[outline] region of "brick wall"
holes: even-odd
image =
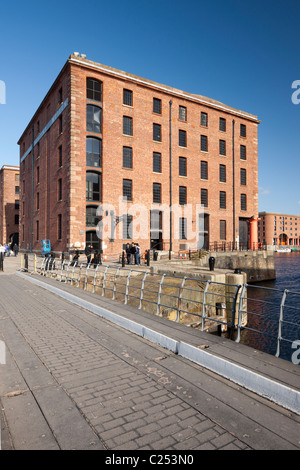
[[[19,211],[16,203],[19,199],[19,195],[18,191],[19,185],[19,169],[16,167],[5,166],[4,165],[0,171],[0,243],[2,244],[9,243],[13,241],[17,241],[18,237],[17,235],[19,231],[18,217]]]
[[[39,239],[50,238],[55,251],[60,251],[78,242],[83,248],[87,231],[86,222],[86,171],[93,168],[86,168],[86,139],[88,135],[102,138],[102,202],[115,209],[115,215],[120,216],[137,208],[145,208],[145,213],[139,217],[141,225],[147,225],[147,238],[143,240],[137,232],[135,239],[144,250],[150,246],[150,210],[153,198],[153,183],[161,183],[161,202],[164,207],[164,248],[169,249],[169,146],[169,103],[172,99],[172,204],[176,207],[179,203],[179,186],[185,186],[187,190],[187,204],[192,206],[191,226],[196,233],[197,215],[195,206],[201,204],[201,188],[208,190],[208,206],[203,210],[210,214],[209,231],[209,242],[220,241],[220,220],[226,220],[226,241],[233,241],[233,203],[232,126],[235,119],[235,223],[238,235],[239,217],[249,218],[258,214],[257,129],[258,120],[253,116],[241,113],[228,107],[217,108],[220,104],[208,99],[206,105],[196,96],[188,94],[122,73],[115,73],[115,69],[96,67],[91,61],[81,60],[76,64],[72,56],[47,95],[19,142],[21,157],[31,143],[31,127],[37,128],[38,120],[42,129],[58,109],[58,89],[63,88],[63,101],[68,97],[69,103],[62,114],[63,132],[59,134],[58,119],[40,141],[39,159],[35,146],[33,168],[34,176],[39,165],[40,183],[34,183],[34,199],[39,191],[40,209],[34,211],[33,224],[34,230],[39,219]],[[86,77],[100,80],[103,85],[103,103],[93,103],[102,107],[102,134],[86,131],[86,103],[94,104],[86,97]],[[31,153],[21,165],[21,180],[25,182],[25,193],[22,189],[22,201],[21,237],[24,249],[30,244],[31,184]],[[116,226],[115,241],[105,240],[106,253],[119,253],[127,240],[123,240],[122,222]],[[122,199],[123,179],[132,180],[132,201],[127,202],[127,206],[119,210],[119,204]],[[130,169],[123,167],[123,146],[132,147],[133,163]],[[133,136],[123,135],[123,116],[131,117],[133,122]],[[162,153],[161,173],[153,172],[153,152]],[[132,90],[133,106],[123,105],[123,88]],[[185,157],[187,162],[187,176],[179,176],[179,157]],[[186,244],[193,248],[192,240],[173,239],[173,250],[177,251],[181,245]],[[153,141],[153,123],[161,125],[161,142]],[[63,231],[62,239],[57,241],[57,217],[62,213]],[[201,161],[208,162],[208,180],[201,179],[200,169]],[[219,191],[226,191],[226,209],[219,209]],[[226,182],[219,183],[219,165],[226,165]],[[61,203],[57,201],[57,181],[62,178],[63,196]],[[153,97],[161,100],[161,114],[153,113]],[[187,147],[179,146],[179,130],[186,131]],[[200,144],[201,135],[208,136],[208,151],[201,151]],[[63,167],[58,169],[57,158],[60,144],[63,149]],[[226,156],[219,154],[219,139],[226,141]],[[186,121],[179,119],[179,106],[185,106],[187,113]],[[241,194],[247,194],[247,210],[241,210]],[[178,231],[179,211],[173,219],[173,235]],[[208,114],[208,126],[201,126],[201,111]],[[226,131],[219,131],[219,118],[226,119]],[[246,170],[246,185],[241,185],[240,169]],[[246,146],[246,161],[240,158],[240,145]],[[246,137],[240,137],[240,124],[246,125]],[[40,242],[34,235],[34,250],[39,249]],[[152,209],[159,209],[159,205],[153,205]],[[107,221],[110,226],[110,216]]]

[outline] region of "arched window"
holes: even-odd
[[[88,171],[86,175],[86,200],[89,201],[95,201],[100,202],[101,200],[101,173],[95,172],[90,172]]]
[[[98,224],[100,220],[100,216],[96,214],[98,206],[87,206],[86,209],[86,226],[89,227],[96,227]]]
[[[102,82],[92,78],[87,78],[87,99],[89,99],[95,101],[102,102]]]
[[[102,142],[100,139],[93,137],[87,137],[86,144],[86,166],[91,167],[101,167],[102,165]]]
[[[90,132],[98,133],[102,133],[102,108],[99,107],[94,105],[87,105],[87,115],[86,119],[87,123],[87,131]]]

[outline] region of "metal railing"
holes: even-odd
[[[211,330],[214,326],[217,331],[228,329],[233,332],[237,314],[237,300],[241,285],[227,284],[185,276],[184,277],[153,273],[144,269],[129,265],[123,267],[117,264],[113,265],[103,264],[96,265],[71,261],[52,260],[47,258],[42,261],[40,272],[43,276],[55,277],[59,282],[66,283],[110,298],[149,312],[200,328],[202,330]]]
[[[261,350],[289,360],[294,342],[300,339],[300,308],[299,304],[300,293],[287,290],[274,289],[245,283],[240,285],[228,284],[192,277],[153,273],[144,266],[127,265],[123,267],[119,264],[101,264],[97,265],[50,258],[38,258],[29,256],[28,271],[37,272],[44,276],[56,278],[60,282],[69,284],[75,287],[101,295],[166,318],[198,328],[202,331],[213,331],[226,334],[233,340],[244,343]]]
[[[258,348],[275,355],[277,357],[281,356],[285,358],[291,355],[291,349],[294,343],[300,339],[300,293],[285,289],[270,288],[263,286],[245,284],[242,286],[239,303],[236,341],[240,343],[242,334],[247,337],[247,333],[251,332],[251,339],[245,341],[250,344],[257,344]],[[242,321],[243,317],[247,317],[247,325],[242,327]]]

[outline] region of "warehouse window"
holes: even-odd
[[[182,176],[187,176],[187,159],[184,157],[179,157],[179,175]]]
[[[180,104],[179,109],[179,120],[186,121],[187,121],[187,108],[185,106],[181,106]]]
[[[219,140],[219,154],[225,156],[226,154],[226,141],[224,140]]]
[[[102,82],[92,78],[87,78],[87,98],[94,101],[102,102]]]
[[[246,185],[246,169],[242,168],[240,170],[240,184],[242,185]]]
[[[240,159],[245,160],[246,160],[246,146],[244,145],[240,145]]]
[[[89,201],[101,201],[101,173],[88,171],[86,175],[86,200]]]
[[[132,149],[131,147],[123,146],[123,168],[132,168],[133,164],[132,153]]]
[[[187,204],[187,188],[184,186],[179,186],[179,203],[180,205],[184,205]]]
[[[153,183],[153,203],[161,203],[161,184],[159,183]]]
[[[86,116],[87,124],[87,131],[90,132],[101,133],[102,131],[102,110],[100,107],[92,105],[87,105],[87,118]]]
[[[220,118],[219,121],[219,130],[223,132],[227,131],[226,130],[226,119],[222,118]]]
[[[58,240],[61,240],[62,238],[62,214],[58,214],[57,226],[58,236]]]
[[[200,120],[201,126],[206,127],[208,127],[208,114],[204,112],[201,112],[201,122]]]
[[[161,173],[161,153],[155,152],[153,152],[153,172],[160,173]]]
[[[180,217],[179,220],[179,239],[186,240],[187,238],[187,219],[184,217]]]
[[[226,209],[226,192],[224,191],[220,191],[219,196],[219,201],[221,210],[222,209]]]
[[[155,98],[153,98],[153,113],[160,114],[161,114],[161,99]]]
[[[201,151],[203,151],[207,152],[208,150],[208,139],[206,135],[201,135]]]
[[[246,137],[246,125],[244,124],[240,124],[240,136],[242,137]]]
[[[132,180],[128,179],[123,179],[123,199],[125,200],[132,201]]]
[[[222,164],[220,165],[219,166],[219,182],[224,182],[225,184],[226,180],[226,166]]]
[[[247,198],[246,194],[241,194],[241,210],[246,211],[247,209]]]
[[[161,125],[159,124],[154,123],[153,126],[153,140],[156,141],[161,142]]]
[[[133,135],[133,120],[132,118],[127,116],[123,116],[123,134],[131,136]]]
[[[220,220],[220,240],[226,240],[226,220]]]
[[[186,131],[184,130],[179,130],[179,146],[184,147],[188,146],[187,145],[187,138]]]
[[[101,167],[102,163],[102,142],[100,139],[93,137],[87,137],[86,142],[86,166],[91,167]]]
[[[205,207],[208,207],[208,190],[202,188],[201,191],[201,205]]]
[[[203,180],[207,180],[208,178],[208,162],[204,161],[201,161],[201,179]]]
[[[89,227],[96,227],[100,220],[100,216],[97,215],[97,210],[98,206],[87,206],[86,209],[86,226]]]
[[[124,89],[123,90],[123,104],[128,106],[132,106],[133,102],[133,94],[132,90]]]
[[[132,226],[132,222],[133,216],[128,214],[123,216],[123,239],[132,239],[132,233],[133,231]]]

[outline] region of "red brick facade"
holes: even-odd
[[[87,240],[96,241],[94,210],[99,204],[103,204],[103,221],[109,232],[103,235],[103,251],[109,255],[120,253],[124,244],[132,238],[141,244],[142,251],[157,243],[159,248],[169,250],[170,244],[169,210],[170,200],[170,155],[172,163],[172,249],[198,248],[198,213],[205,212],[205,244],[232,242],[235,222],[235,240],[241,239],[240,225],[258,215],[257,132],[258,119],[254,116],[234,109],[202,96],[190,94],[95,63],[72,54],[20,139],[21,201],[20,241],[22,248],[40,250],[40,240],[50,239],[53,251],[65,251],[78,243],[83,248]],[[150,233],[150,210],[161,210],[162,220],[157,231]],[[97,163],[93,156],[87,162],[87,147],[96,146],[102,144],[101,164]],[[96,86],[101,81],[101,93],[87,96],[87,79]],[[127,233],[122,217],[131,213],[133,233]],[[124,185],[131,186],[131,200],[123,201]],[[97,186],[90,181],[98,175],[101,182],[99,199]],[[93,106],[93,123],[87,115],[87,105]],[[234,136],[235,182],[233,186],[233,131]],[[116,227],[113,234],[110,230],[112,223]],[[243,233],[244,241],[248,241],[248,234]],[[102,122],[97,126],[99,115]],[[207,206],[200,209],[201,202]],[[153,191],[157,197],[153,201]],[[233,207],[235,199],[235,218]],[[179,231],[179,225],[185,228]]]
[[[281,245],[300,246],[300,216],[279,213],[259,212],[258,233],[258,241],[263,245]]]
[[[18,243],[19,225],[19,167],[4,165],[0,171],[0,242],[3,246],[5,244]]]

